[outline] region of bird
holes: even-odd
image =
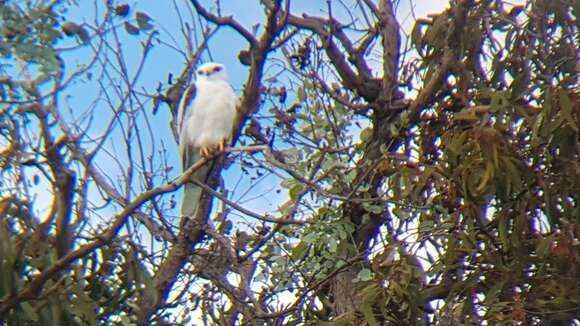
[[[201,65],[195,72],[195,82],[186,87],[179,103],[177,118],[179,150],[182,161],[183,172],[204,157],[209,157],[218,152],[223,151],[225,146],[231,142],[238,99],[229,81],[225,65],[218,63],[211,62]],[[202,193],[202,189],[191,182],[187,182],[184,187],[184,193],[182,201],[181,215],[193,218],[196,213]],[[191,178],[199,182],[204,183],[211,167],[207,164],[195,172]]]

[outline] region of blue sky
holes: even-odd
[[[61,103],[61,110],[70,111],[69,118],[77,119],[94,107],[94,117],[89,133],[93,137],[99,137],[110,120],[113,113],[106,103],[106,99],[98,91],[97,82],[103,82],[97,72],[90,80],[80,79],[67,90],[69,96],[63,96]],[[153,18],[153,23],[160,34],[160,38],[169,41],[174,36],[178,44],[184,44],[177,20],[175,5],[185,20],[190,20],[190,9],[186,0],[141,0],[128,2],[131,7],[131,17],[137,11],[143,11]],[[154,143],[158,151],[162,141],[168,151],[168,161],[174,168],[170,175],[177,177],[181,171],[177,148],[169,129],[170,116],[166,107],[161,107],[156,115],[151,114],[152,103],[145,102],[141,117],[138,122],[142,125],[144,148],[150,148]],[[151,52],[136,89],[138,91],[145,90],[152,94],[160,82],[165,83],[170,73],[176,76],[182,71],[185,64],[185,58],[174,50],[162,44],[155,43],[155,49]],[[246,41],[230,29],[223,29],[210,40],[209,48],[213,61],[224,63],[227,67],[233,87],[239,91],[242,87],[247,75],[247,69],[238,62],[237,55],[239,51],[248,47]],[[111,136],[104,147],[106,151],[96,157],[96,165],[116,186],[119,181],[118,177],[127,165],[128,158],[121,137],[122,128],[117,128]],[[270,178],[252,187],[248,198],[257,197],[243,204],[245,208],[258,212],[275,214],[277,207],[286,197],[284,192],[277,193],[271,190],[276,187],[276,179]],[[231,15],[249,29],[255,24],[262,21],[262,12],[256,5],[252,6],[247,5],[258,1],[242,0],[223,1],[223,14]],[[128,71],[134,71],[146,36],[142,33],[138,36],[129,35],[121,28],[118,35],[121,41],[124,57],[131,59],[127,61]],[[78,23],[84,22],[92,25],[102,14],[101,1],[97,0],[97,6],[88,1],[82,1],[66,15],[69,19]],[[293,13],[299,15],[304,12],[314,15],[324,15],[326,11],[326,1],[299,0],[292,2]],[[91,51],[91,47],[82,47],[76,50],[63,53],[63,57],[70,72],[77,65],[85,64]],[[431,12],[437,12],[447,6],[447,1],[437,0],[417,0],[415,10],[416,17],[422,17]],[[248,190],[249,182],[240,172],[239,165],[235,164],[224,175],[227,189],[234,185],[241,179],[242,191]],[[409,31],[414,20],[411,16],[407,1],[402,0],[398,15],[404,29]],[[40,199],[36,208],[43,211],[42,199],[50,190],[45,183],[40,183],[37,189]],[[114,214],[118,206],[113,205],[97,213],[103,223]],[[100,196],[95,186],[88,196],[96,202],[100,202]],[[74,39],[63,39],[61,46],[69,46],[74,44]],[[181,200],[181,192],[174,194],[178,204],[175,211],[177,213]],[[156,150],[150,153],[158,163],[162,159]],[[147,123],[152,124],[154,133],[150,135],[145,127]],[[345,15],[344,11],[337,9],[335,15]],[[209,61],[209,56],[206,52],[202,60]],[[115,52],[109,51],[110,59],[114,57]],[[139,184],[140,177],[135,177],[135,184]],[[123,20],[116,20],[120,25]]]
[[[89,135],[94,138],[100,137],[113,114],[98,88],[98,81],[106,83],[96,71],[92,79],[80,78],[67,90],[68,94],[61,98],[61,109],[69,118],[78,120],[84,117],[86,123],[86,113],[94,107]],[[179,27],[177,11],[181,14],[183,20],[191,22],[196,19],[188,0],[161,1],[157,0],[127,1],[131,8],[129,17],[134,17],[135,12],[140,11],[147,13],[152,19],[160,39],[169,42],[183,50],[184,39]],[[205,62],[211,60],[224,63],[227,67],[233,87],[239,92],[247,76],[247,68],[239,63],[237,56],[238,52],[247,47],[246,41],[229,28],[223,28],[209,41],[209,51],[202,56]],[[150,52],[138,83],[135,89],[153,94],[159,83],[166,83],[169,74],[178,75],[183,69],[185,62],[183,55],[165,45],[154,42],[155,49]],[[170,132],[169,125],[170,116],[167,107],[162,106],[156,115],[151,114],[152,102],[144,102],[143,111],[139,123],[143,125],[145,147],[155,144],[158,151],[162,142],[168,152],[168,163],[174,166],[172,174],[175,178],[181,171],[176,145]],[[114,182],[121,171],[127,164],[128,157],[119,140],[121,129],[117,128],[105,146],[106,151],[97,156],[96,165]],[[222,0],[222,14],[231,15],[249,29],[257,23],[263,21],[263,13],[256,1]],[[275,182],[270,179],[252,187],[252,194],[245,199],[264,193],[269,193],[268,197],[260,197],[244,204],[250,209],[260,212],[272,212],[285,197],[284,192],[279,193],[271,192]],[[72,6],[65,16],[71,21],[93,25],[98,23],[103,13],[103,2],[82,1]],[[118,34],[129,71],[135,71],[146,35],[142,33],[137,36],[130,35],[120,28]],[[292,2],[293,14],[300,15],[305,12],[311,15],[325,15],[327,11],[327,2],[322,0],[315,1],[297,0]],[[79,65],[87,64],[92,47],[80,47],[72,51],[64,51],[62,55],[69,73]],[[414,10],[416,17],[424,17],[427,13],[438,12],[447,6],[447,1],[439,0],[416,0]],[[413,21],[408,1],[401,1],[397,14],[404,30],[410,31]],[[233,165],[225,174],[226,184],[234,184],[240,179],[239,166]],[[40,198],[39,203],[48,202],[41,199],[51,190],[42,182],[37,188]],[[58,46],[65,48],[76,44],[75,38],[64,38]],[[334,4],[333,14],[338,17],[346,14],[343,8]],[[93,189],[90,195],[91,199],[99,203],[97,190]],[[145,124],[151,124],[155,130],[154,135],[146,132]],[[109,211],[102,211],[100,215],[105,216],[112,214],[115,210],[112,206]],[[214,1],[205,1],[209,8],[215,10]],[[115,53],[109,49],[107,55],[111,61],[114,57]],[[116,18],[116,24],[122,24],[124,19]],[[37,204],[37,209],[43,211],[47,208]],[[180,201],[180,194],[176,194],[176,200]],[[242,179],[242,186],[249,184]],[[153,153],[159,161],[158,153]],[[124,3],[118,0],[115,4]]]
[[[156,0],[127,1],[131,8],[130,17],[134,17],[136,11],[146,12],[152,19],[160,38],[184,49],[184,42],[178,21],[178,11],[186,22],[196,18],[187,0],[164,1]],[[98,74],[92,80],[80,79],[68,90],[70,96],[64,97],[61,103],[65,105],[67,110],[77,119],[90,107],[96,108],[89,134],[93,137],[98,137],[109,122],[112,112],[107,106],[95,85]],[[239,92],[247,76],[247,68],[241,65],[237,58],[237,53],[247,47],[247,42],[231,29],[225,27],[212,37],[209,44],[209,51],[204,54],[203,61],[214,61],[224,63],[228,69],[232,85]],[[181,54],[165,45],[154,42],[155,49],[150,53],[136,90],[153,93],[160,82],[166,83],[169,74],[178,75],[183,69],[186,60]],[[154,125],[155,135],[149,135],[143,127],[145,146],[155,144],[158,150],[161,140],[168,151],[168,161],[175,167],[171,174],[176,177],[181,171],[176,145],[173,141],[168,124],[170,117],[166,107],[161,107],[156,115],[151,115],[151,102],[144,104],[145,111],[139,123]],[[115,140],[121,135],[118,128],[105,147],[108,153],[104,153],[97,157],[97,165],[106,174],[111,176],[113,181],[127,162],[127,156],[121,143]],[[222,14],[231,15],[249,29],[257,23],[263,21],[263,11],[252,1],[222,0]],[[267,198],[262,197],[244,204],[250,209],[260,212],[272,212],[285,197],[284,193],[276,194],[271,191],[274,186],[271,179],[252,187],[252,196],[270,192]],[[118,33],[122,46],[124,58],[128,58],[127,65],[129,71],[135,71],[146,35],[142,33],[137,36],[130,35],[121,28]],[[102,2],[86,5],[91,2],[82,1],[65,15],[72,21],[94,25],[103,13]],[[311,15],[325,15],[327,10],[327,2],[322,0],[314,1],[298,0],[292,2],[293,14],[300,15],[305,12]],[[427,13],[438,12],[447,6],[447,1],[439,0],[416,0],[414,10],[415,17],[424,17]],[[82,47],[76,50],[63,53],[63,59],[71,70],[77,65],[84,64],[91,49],[87,47]],[[413,19],[408,1],[401,1],[397,14],[404,30],[409,31],[412,27]],[[240,178],[239,167],[234,165],[225,174],[226,184],[235,184]],[[333,14],[337,17],[348,14],[339,5],[333,5]],[[62,47],[73,45],[74,39],[63,39]],[[209,8],[215,9],[214,1],[205,1]],[[123,19],[115,20],[121,25]],[[114,52],[109,52],[110,57],[114,56]],[[180,194],[175,197],[179,202]],[[97,194],[93,192],[95,199]]]

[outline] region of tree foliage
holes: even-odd
[[[580,114],[578,98],[578,5],[568,0],[531,0],[521,6],[502,1],[451,0],[449,9],[417,20],[408,35],[400,26],[403,1],[329,1],[321,14],[294,12],[289,0],[255,2],[263,21],[247,27],[218,4],[217,8],[195,0],[172,2],[173,26],[161,26],[157,15],[121,2],[95,2],[93,11],[79,18],[74,2],[45,0],[33,2],[0,1],[0,321],[11,325],[160,324],[329,325],[578,324],[580,293]],[[202,160],[181,174],[178,170],[175,123],[177,103],[197,64],[211,56],[221,32],[247,43],[245,48],[231,51],[245,67],[233,147],[214,158]],[[200,208],[194,217],[178,217],[179,189],[202,164],[211,164]],[[185,61],[180,70],[154,74],[168,54]]]

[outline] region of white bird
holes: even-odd
[[[228,80],[228,76],[225,68],[222,64],[214,63],[205,63],[197,69],[195,83],[186,88],[180,101],[177,121],[179,130],[179,147],[184,171],[201,159],[202,156],[208,156],[217,151],[222,151],[227,142],[231,140],[236,111],[237,99],[236,95]],[[194,217],[202,194],[202,189],[192,183],[186,183],[184,187],[184,193],[181,212],[182,216]],[[204,183],[211,166],[207,165],[195,171],[191,178]]]

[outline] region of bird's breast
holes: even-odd
[[[231,135],[235,116],[236,96],[230,85],[225,82],[217,81],[219,82],[207,82],[196,84],[197,90],[196,96],[193,101],[189,116],[186,121],[186,125],[188,137],[187,141],[195,147],[213,146],[220,142],[224,138],[228,139]]]

